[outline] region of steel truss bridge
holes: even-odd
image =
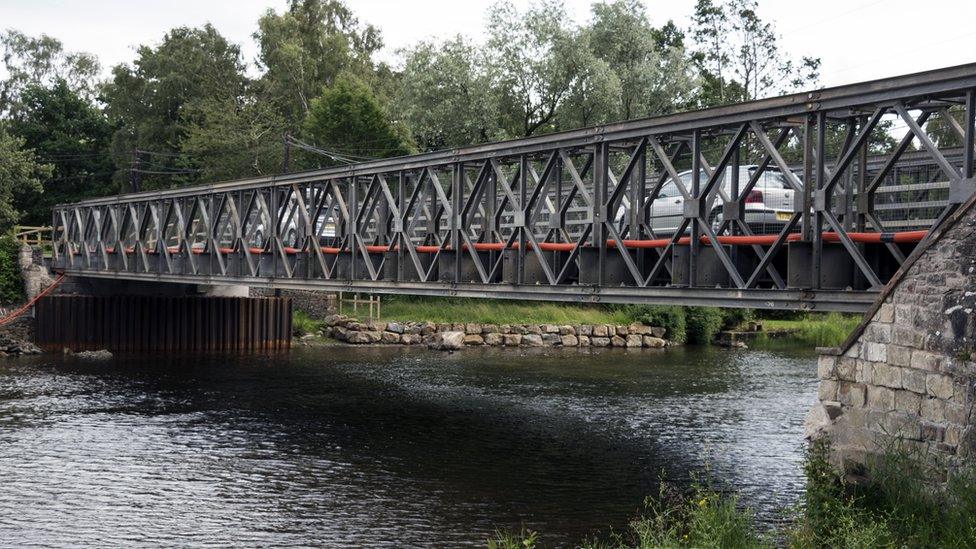
[[[908,156],[924,156],[948,192],[927,224],[936,225],[974,192],[974,113],[976,109],[976,63],[949,68],[726,106],[514,140],[297,173],[101,198],[53,208],[53,268],[74,276],[205,284],[241,284],[274,288],[585,302],[654,303],[740,307],[864,311],[926,231],[889,232],[874,200],[891,184],[917,188],[891,176]],[[793,200],[772,233],[756,235],[747,220],[747,203],[764,173],[775,171],[784,175]],[[664,184],[674,181],[680,194],[677,231],[655,232],[652,211]],[[884,139],[890,143],[880,158],[876,152]]]

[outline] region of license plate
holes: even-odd
[[[788,221],[792,218],[792,214],[788,212],[776,212],[776,220],[779,221]]]

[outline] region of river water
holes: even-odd
[[[482,546],[495,529],[537,529],[545,546],[566,546],[622,528],[640,509],[645,496],[656,493],[661,476],[680,482],[705,470],[716,487],[733,489],[771,525],[802,491],[802,420],[816,397],[815,359],[811,352],[676,348],[663,351],[469,350],[447,355],[418,349],[325,347],[297,349],[274,356],[129,356],[98,364],[50,356],[0,361],[0,545],[7,546],[311,546]]]

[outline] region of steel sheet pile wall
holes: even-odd
[[[106,349],[116,352],[177,351],[245,351],[285,349],[290,347],[292,308],[291,300],[287,298],[176,297],[150,296],[84,296],[64,295],[44,297],[36,303],[36,343],[42,348],[55,351],[65,348],[75,351]]]

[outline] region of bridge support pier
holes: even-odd
[[[885,288],[864,320],[841,348],[823,349],[819,361],[819,402],[811,411],[807,424],[809,437],[828,436],[832,443],[835,465],[846,469],[857,464],[868,464],[878,455],[894,447],[916,453],[949,470],[968,464],[976,464],[976,313],[976,197],[971,197],[915,250]]]
[[[35,343],[49,352],[67,349],[74,351],[106,349],[116,352],[194,351],[236,351],[285,349],[290,346],[292,303],[289,298],[258,297],[250,299],[247,286],[211,286],[81,278],[76,277],[65,283],[67,292],[43,297],[35,305]]]

